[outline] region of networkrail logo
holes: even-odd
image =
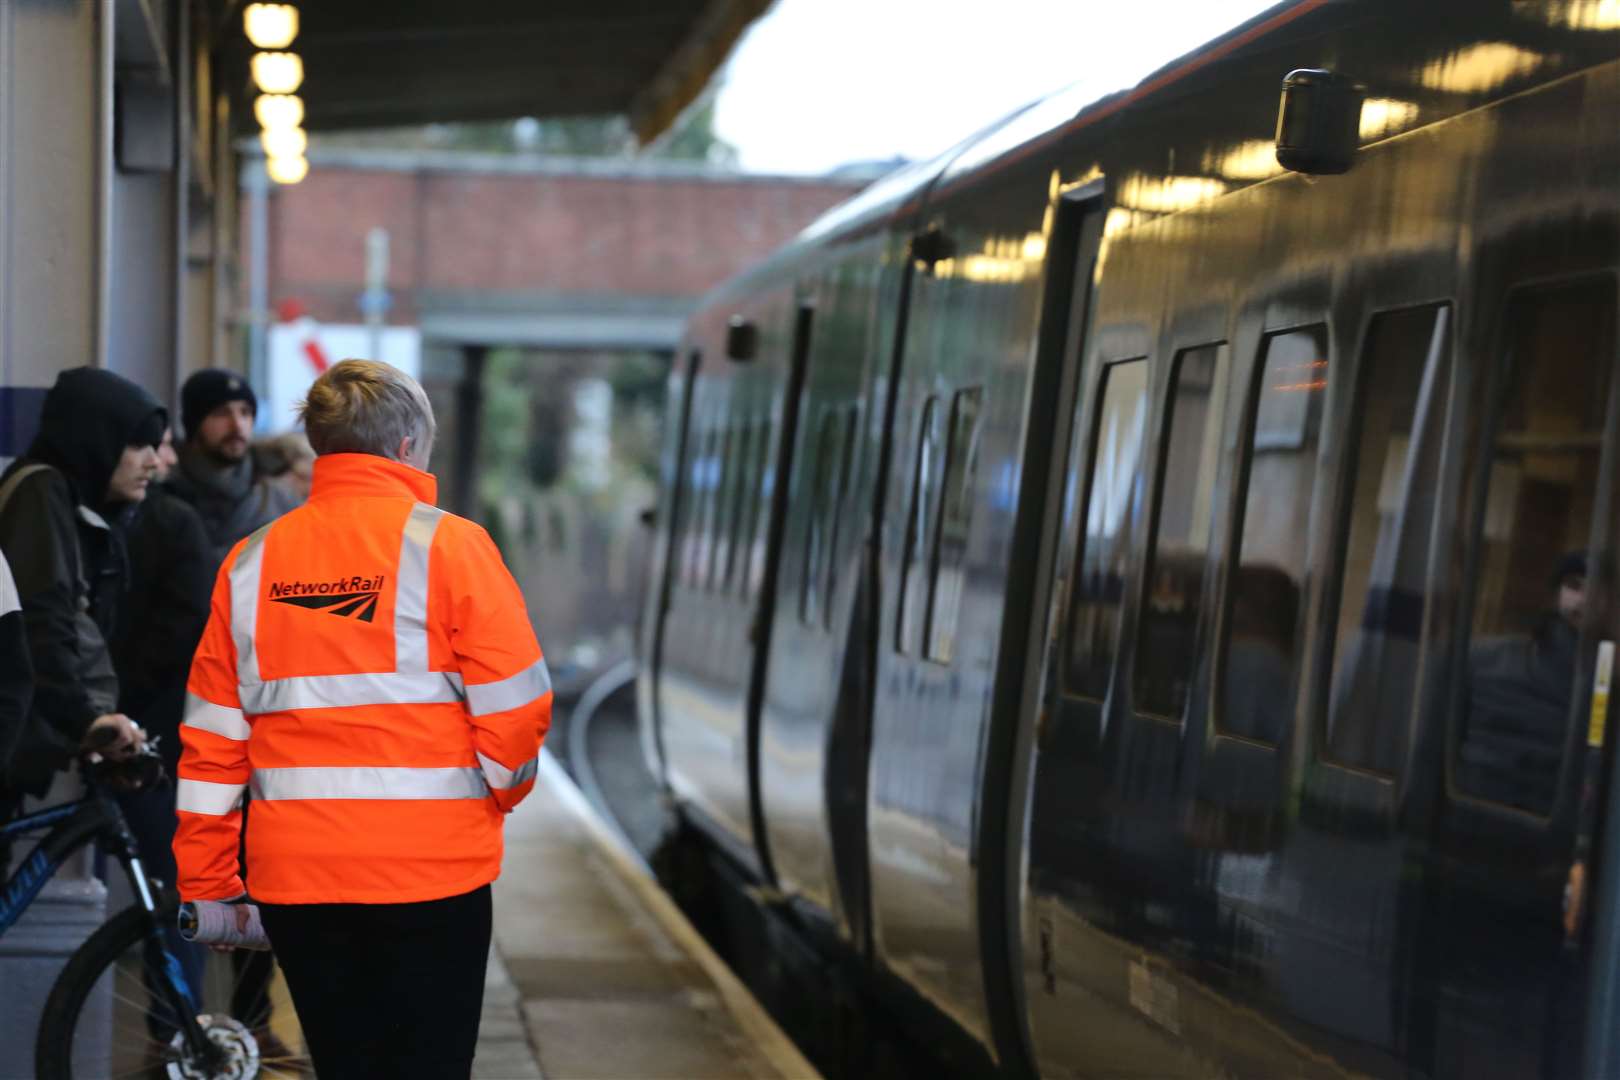
[[[271,583],[268,596],[271,601],[311,609],[324,610],[329,614],[370,623],[374,617],[386,575],[367,577],[356,575],[325,582],[309,582]]]

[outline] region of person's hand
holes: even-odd
[[[81,749],[115,759],[130,757],[144,744],[145,736],[141,728],[127,716],[121,713],[100,715],[92,722],[81,743]]]
[[[246,902],[234,904],[231,911],[237,931],[243,935],[247,934],[251,920],[251,914]],[[210,949],[217,953],[232,953],[239,947],[231,944],[217,944],[209,944]]]

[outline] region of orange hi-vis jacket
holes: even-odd
[[[273,903],[404,903],[455,896],[493,881],[500,870],[503,818],[532,788],[551,709],[551,682],[519,590],[483,528],[434,507],[437,483],[429,473],[375,455],[331,454],[317,458],[310,501],[253,533],[230,552],[215,583],[210,619],[190,670],[177,793],[178,826],[174,844],[182,899],[225,899],[244,892],[237,860],[244,790],[251,792],[251,820],[246,847],[247,877],[254,898]]]

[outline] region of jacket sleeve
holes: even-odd
[[[23,620],[18,595],[4,555],[0,553],[0,766],[4,766],[26,720],[32,699],[33,673],[24,633]],[[0,798],[4,797],[3,770],[0,770]]]
[[[229,572],[235,557],[234,551],[216,577],[208,621],[194,658],[187,687],[185,716],[180,729],[182,748],[176,791],[177,828],[173,845],[182,900],[228,899],[244,892],[239,863],[243,795],[251,772],[248,756],[249,723],[239,705],[236,650],[231,632]]]
[[[120,629],[114,651],[120,678],[120,707],[149,730],[172,736],[177,693],[187,680],[187,669],[210,613],[212,583],[210,545],[201,521],[194,510],[177,498],[164,495],[145,508],[128,543],[135,574],[146,573],[148,580],[137,580],[120,613]],[[167,717],[151,715],[154,710],[163,711],[167,706]]]
[[[20,599],[24,634],[34,669],[34,714],[41,722],[32,727],[33,736],[48,742],[57,768],[69,764],[90,724],[101,712],[80,677],[85,665],[80,657],[86,647],[106,647],[98,636],[94,642],[81,640],[78,622],[78,539],[70,495],[65,482],[54,472],[42,471],[21,481],[0,516],[0,548],[9,562]]]
[[[497,807],[508,813],[533,789],[540,746],[550,724],[552,693],[549,674],[527,614],[522,595],[486,531],[467,522],[454,531],[448,550],[435,543],[432,572],[435,580],[447,582],[450,619],[450,643],[465,686],[467,708],[478,760]]]

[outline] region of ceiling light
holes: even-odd
[[[270,178],[280,184],[295,184],[304,179],[309,170],[308,160],[301,155],[293,157],[274,157],[267,160],[266,168]]]
[[[279,127],[265,129],[261,134],[261,143],[267,156],[271,158],[287,158],[302,157],[308,146],[308,138],[303,129],[296,127]]]
[[[1479,93],[1493,91],[1513,79],[1529,73],[1541,65],[1544,59],[1541,55],[1505,43],[1487,42],[1470,46],[1431,62],[1421,71],[1422,84],[1432,90],[1456,93]]]
[[[1359,132],[1361,139],[1370,141],[1398,133],[1410,127],[1418,115],[1418,107],[1415,103],[1387,98],[1369,98],[1363,104],[1359,121]]]
[[[1276,158],[1276,146],[1274,140],[1259,139],[1240,142],[1222,151],[1205,152],[1202,169],[1230,180],[1261,180],[1280,173],[1284,170]]]
[[[303,81],[303,68],[301,59],[297,54],[288,52],[258,52],[252,58],[251,69],[254,82],[263,93],[277,95],[293,94]]]
[[[263,94],[256,98],[254,106],[254,114],[261,127],[267,130],[283,128],[294,128],[302,126],[304,115],[304,104],[299,96]]]
[[[251,43],[257,48],[271,50],[285,49],[296,38],[299,28],[298,10],[291,4],[254,3],[244,8],[244,30]]]

